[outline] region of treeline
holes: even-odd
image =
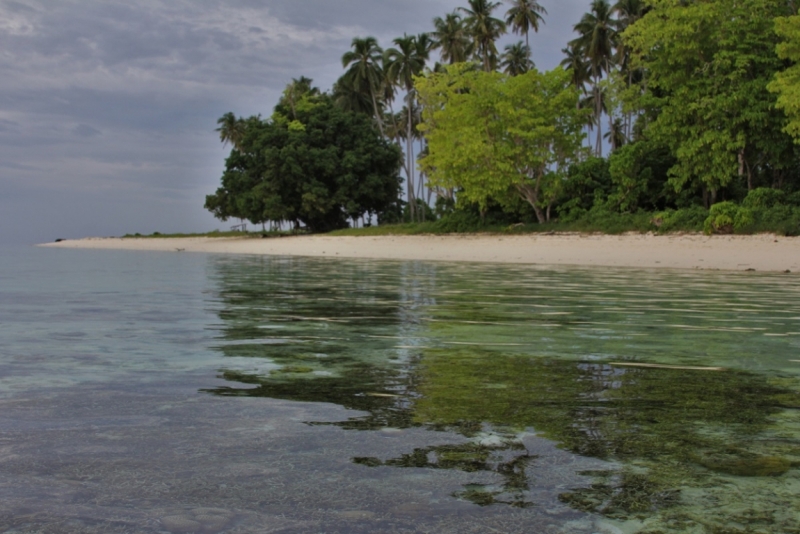
[[[574,27],[577,37],[566,45],[560,69],[540,73],[531,60],[530,37],[545,21],[546,11],[534,0],[514,0],[505,4],[483,0],[468,0],[468,5],[436,20],[430,32],[396,38],[384,51],[373,37],[356,38],[341,59],[345,72],[328,94],[321,94],[304,78],[290,84],[270,120],[236,118],[232,113],[220,119],[220,136],[234,145],[220,189],[205,203],[217,216],[302,223],[314,231],[346,227],[349,221],[408,222],[436,219],[498,224],[595,222],[600,230],[611,221],[642,229],[642,223],[665,229],[702,229],[713,232],[768,230],[800,234],[800,17],[792,0],[714,0],[683,2],[668,0],[596,0]],[[327,138],[309,131],[312,115],[324,109],[364,135],[353,147],[369,143],[360,167],[372,182],[364,186],[362,174],[327,163],[323,170],[284,161],[289,138],[299,155],[302,144],[344,154],[337,135]],[[510,30],[525,39],[498,51],[497,40]],[[401,168],[406,191],[399,193]]]

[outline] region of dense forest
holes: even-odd
[[[800,234],[800,20],[794,0],[619,0],[616,4],[595,0],[574,27],[575,38],[568,42],[559,68],[541,73],[530,58],[532,37],[546,21],[547,11],[535,0],[468,0],[466,6],[434,19],[430,32],[398,37],[384,50],[374,37],[356,38],[342,57],[344,73],[328,93],[321,93],[308,78],[292,79],[270,118],[225,116],[218,120],[221,141],[232,145],[220,188],[206,199],[206,208],[223,220],[234,216],[258,224],[286,224],[316,232],[370,224],[412,223],[440,231],[470,230],[501,225],[610,231],[629,230],[703,230],[710,233],[769,231]],[[520,36],[520,41],[499,51],[497,41],[509,31]]]

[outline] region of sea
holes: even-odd
[[[800,275],[793,273],[623,269],[465,263],[359,260],[164,252],[85,250],[11,246],[0,248],[0,533],[273,533],[800,533]]]

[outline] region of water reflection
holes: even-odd
[[[497,475],[501,483],[469,483],[453,496],[482,505],[534,506],[539,460],[526,449],[525,438],[532,434],[547,438],[573,454],[607,460],[617,468],[580,473],[595,480],[588,486],[564,488],[558,497],[573,508],[654,527],[682,531],[734,524],[772,529],[800,528],[793,501],[800,456],[798,365],[792,362],[800,345],[800,287],[794,277],[635,271],[549,270],[513,267],[256,258],[247,260],[220,259],[215,264],[216,295],[222,323],[217,349],[238,363],[220,371],[231,385],[207,391],[218,395],[267,397],[308,402],[334,403],[362,413],[334,424],[347,429],[390,432],[410,428],[457,432],[467,438],[466,443],[415,447],[399,456],[381,457],[381,451],[351,460],[360,465],[456,470]],[[628,367],[631,361],[684,368]],[[718,517],[702,511],[712,501],[720,510]],[[765,513],[783,502],[785,512]]]

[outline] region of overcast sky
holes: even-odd
[[[238,115],[269,114],[290,78],[308,76],[324,91],[343,73],[340,60],[354,36],[374,35],[385,48],[402,33],[415,34],[432,30],[431,20],[467,3],[461,0],[0,0],[0,243],[29,243],[87,236],[121,235],[127,232],[186,232],[228,228],[233,222],[218,221],[202,208],[205,196],[217,189],[226,154],[215,131],[217,118],[229,110]],[[589,0],[541,0],[548,13],[545,26],[530,39],[538,68],[550,69],[561,61],[561,50],[572,37],[572,26],[588,8]],[[515,36],[505,38],[503,45],[519,39]]]

